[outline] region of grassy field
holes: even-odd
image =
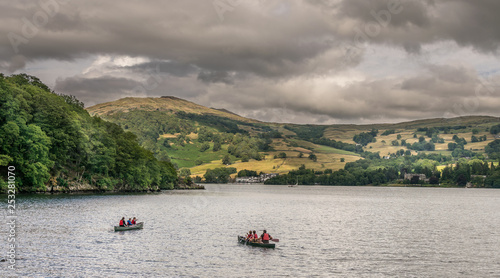
[[[189,143],[182,147],[173,145],[169,152],[168,152],[172,162],[178,165],[179,168],[190,168],[195,166],[198,159],[204,163],[210,163],[213,161],[221,161],[223,157],[227,154],[227,149],[228,145],[222,145],[222,149],[216,152],[212,151],[213,143],[210,144],[210,148],[204,152],[200,152],[201,144],[195,143]],[[238,159],[233,156],[229,157],[234,161]]]
[[[301,165],[305,165],[309,169],[323,170],[328,169],[338,170],[343,168],[347,162],[351,162],[360,159],[359,155],[349,152],[329,147],[317,145],[309,142],[298,140],[291,140],[287,142],[282,139],[274,139],[272,145],[274,151],[266,152],[265,159],[260,161],[252,160],[248,162],[241,162],[241,160],[232,160],[235,162],[227,167],[234,167],[239,171],[245,169],[253,170],[258,172],[273,173],[287,173],[292,170],[297,170]],[[219,159],[206,164],[190,168],[192,176],[201,176],[205,173],[207,169],[212,169],[226,166]],[[313,161],[307,157],[313,152],[317,157],[317,161]],[[281,153],[286,153],[286,158],[273,158]],[[298,144],[298,147],[290,146],[292,141]],[[299,158],[299,153],[303,153],[303,157]],[[345,162],[341,162],[341,158],[344,158]]]

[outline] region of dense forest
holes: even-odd
[[[140,146],[136,135],[125,131],[118,125],[105,121],[98,117],[91,117],[87,111],[83,109],[83,104],[73,96],[57,95],[37,78],[23,74],[6,77],[0,73],[0,162],[1,170],[0,187],[4,192],[7,187],[5,172],[8,166],[15,166],[16,186],[20,192],[50,191],[52,187],[67,188],[80,184],[87,184],[99,190],[125,190],[136,191],[173,188],[177,180],[176,170],[170,162],[157,160],[151,152]]]

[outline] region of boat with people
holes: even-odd
[[[247,240],[244,236],[238,236],[238,239],[239,243],[251,246],[267,248],[275,248],[275,243],[271,243],[255,242]]]
[[[126,231],[130,230],[143,229],[143,226],[144,222],[139,222],[134,225],[128,226],[114,226],[114,230],[115,232],[120,231]]]

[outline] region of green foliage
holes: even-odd
[[[409,149],[417,151],[434,151],[435,149],[435,144],[432,142],[427,142],[423,136],[419,138],[419,142],[416,142],[410,145],[411,144],[407,144],[406,147]]]
[[[152,153],[140,147],[136,136],[131,133],[123,131],[119,126],[89,115],[83,108],[82,103],[72,96],[61,96],[53,93],[35,77],[22,74],[0,79],[0,141],[0,164],[10,163],[19,171],[17,180],[20,191],[44,191],[50,178],[55,177],[59,185],[68,186],[68,179],[62,177],[62,173],[80,180],[84,172],[86,181],[107,189],[145,190],[153,186],[172,187],[177,175],[170,163],[160,163],[154,158]]]
[[[260,175],[255,171],[251,170],[247,170],[245,169],[238,172],[238,177],[257,177]]]
[[[315,162],[317,161],[317,156],[313,153],[312,153],[307,157],[310,159]]]
[[[236,157],[240,158],[245,157],[258,160],[260,160],[263,158],[259,152],[264,144],[263,139],[236,134],[228,148],[228,153]]]
[[[216,142],[214,142],[213,149],[214,152],[220,151],[222,147],[221,143],[218,141]]]
[[[364,151],[363,150],[362,146],[342,142],[329,139],[323,137],[321,138],[314,138],[307,140],[315,144],[327,146],[342,150],[358,153],[362,153]]]
[[[485,187],[498,188],[500,188],[500,169],[496,169],[492,174],[485,179],[484,183]]]
[[[376,142],[376,141],[375,137],[376,136],[376,132],[372,131],[373,132],[367,133],[363,132],[363,133],[358,134],[353,137],[353,141],[363,146],[365,146],[369,144],[369,143]],[[374,135],[375,133],[375,136]]]
[[[239,129],[238,124],[243,125],[252,125],[250,124],[234,120],[213,115],[196,114],[192,113],[187,113],[183,111],[180,111],[176,113],[177,118],[187,120],[190,122],[197,122],[202,125],[214,128],[221,132],[224,132],[236,134],[248,134],[247,130]]]
[[[230,175],[237,172],[236,168],[230,167],[222,167],[220,168],[210,169],[205,172],[204,178],[206,183],[228,183]]]
[[[182,168],[179,173],[179,176],[182,177],[187,177],[191,175],[191,172],[189,168]]]
[[[396,133],[394,129],[392,129],[384,131],[384,132],[380,135],[385,136],[389,135],[394,134]]]
[[[229,155],[225,155],[223,159],[222,160],[222,164],[227,165],[233,164],[232,163],[232,162]]]
[[[485,152],[488,154],[489,158],[494,159],[500,159],[500,139],[496,139],[488,144],[485,148]]]
[[[288,125],[284,126],[284,128],[294,132],[295,133],[296,133],[298,138],[306,140],[317,138],[321,138],[323,135],[324,131],[326,128],[326,126],[310,125]]]
[[[204,142],[201,146],[200,148],[200,152],[204,152],[210,148],[210,144],[208,142]]]
[[[490,128],[490,133],[495,135],[500,133],[500,124],[498,125],[496,125]]]

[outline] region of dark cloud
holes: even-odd
[[[110,76],[103,76],[101,77],[94,78],[74,77],[57,80],[54,90],[57,92],[76,96],[88,106],[102,102],[110,101],[129,96],[140,96],[142,83],[125,78],[118,78]]]
[[[430,47],[445,43],[497,60],[500,38],[500,0],[422,0],[324,0],[318,1],[306,0],[230,1],[231,7],[222,13],[214,5],[215,1],[169,1],[151,0],[146,4],[135,1],[112,2],[93,0],[76,2],[64,0],[25,0],[0,3],[0,70],[7,72],[24,69],[40,61],[72,61],[100,57],[127,57],[139,60],[128,64],[115,61],[94,64],[79,75],[51,80],[57,91],[76,95],[88,105],[129,96],[147,96],[174,95],[196,101],[204,105],[223,108],[263,120],[324,122],[333,121],[389,121],[436,116],[465,102],[476,101],[481,108],[469,109],[468,113],[494,113],[492,104],[498,104],[494,94],[478,97],[473,94],[481,79],[467,57],[457,57],[461,61],[424,61],[405,74],[399,73],[394,63],[388,65],[372,51],[378,49],[403,53],[401,64],[412,59],[423,59]],[[351,71],[361,72],[361,77],[342,81]],[[375,65],[362,63],[377,59]]]
[[[218,83],[233,84],[234,82],[232,78],[228,72],[222,71],[201,71],[198,76],[198,80],[200,80],[206,83]]]

